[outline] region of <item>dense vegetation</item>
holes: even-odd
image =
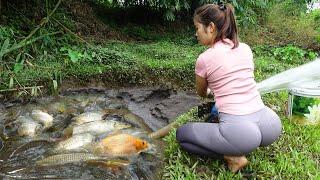
[[[35,0],[29,1],[11,0],[13,1],[0,0],[0,99],[16,96],[25,97],[35,96],[43,93],[58,92],[60,87],[69,82],[73,85],[103,84],[107,87],[116,86],[164,84],[184,89],[194,89],[194,64],[196,57],[205,49],[196,43],[192,23],[192,13],[195,8],[206,1],[185,0],[181,1],[172,0],[168,1],[136,1],[132,0],[118,1],[95,0],[87,1],[60,0],[48,1]],[[254,52],[256,69],[255,73],[257,82],[285,70],[305,63],[315,58],[320,49],[320,10],[307,13],[305,1],[293,0],[279,1],[275,0],[271,1],[233,1],[227,1],[234,5],[238,16],[241,40],[251,45]],[[302,126],[289,121],[284,116],[287,92],[280,92],[263,96],[265,103],[281,114],[284,126],[284,134],[278,142],[268,148],[260,149],[249,156],[250,164],[243,173],[233,175],[227,171],[221,162],[201,159],[195,156],[191,156],[181,150],[174,139],[175,135],[173,131],[165,140],[169,144],[166,151],[167,165],[164,171],[164,177],[168,178],[183,179],[215,178],[226,179],[250,177],[257,178],[301,179],[319,179],[319,156],[320,152],[319,141],[319,126]],[[193,110],[180,118],[181,123],[194,118]]]

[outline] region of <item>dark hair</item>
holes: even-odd
[[[232,5],[230,4],[218,3],[220,4],[207,4],[200,7],[195,10],[194,16],[194,20],[202,24],[206,27],[212,22],[214,23],[217,29],[217,35],[215,39],[214,43],[220,40],[222,40],[225,44],[226,43],[228,42],[223,41],[226,38],[230,39],[234,44],[234,48],[238,47],[239,43],[238,36],[238,32],[236,23],[234,15],[234,9]]]

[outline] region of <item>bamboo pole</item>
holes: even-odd
[[[173,129],[179,127],[179,122],[178,124],[177,120],[160,129],[156,131],[149,134],[148,136],[151,138],[156,139],[161,138],[165,136]]]
[[[52,11],[51,11],[49,15],[42,19],[40,24],[33,30],[31,32],[27,37],[17,44],[17,45],[5,50],[4,52],[1,52],[0,56],[4,56],[5,54],[10,53],[10,52],[25,46],[33,42],[34,42],[40,38],[35,38],[36,40],[27,41],[35,34],[35,33],[49,21],[49,19],[57,9],[59,6],[62,0],[59,0]]]

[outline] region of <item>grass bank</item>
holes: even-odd
[[[130,85],[137,84],[145,85],[156,84],[170,84],[178,87],[190,89],[194,87],[194,64],[197,57],[205,48],[195,44],[184,44],[180,42],[167,40],[152,42],[134,42],[112,41],[97,45],[93,45],[63,46],[51,52],[46,51],[36,58],[29,58],[24,53],[25,59],[22,66],[20,60],[15,61],[1,65],[0,79],[1,77],[0,89],[4,91],[11,88],[18,87],[44,86],[51,90],[57,89],[64,80],[71,79],[81,82],[85,82],[93,78],[99,79],[106,84]],[[300,49],[291,45],[283,47],[260,46],[254,47],[256,69],[255,73],[258,81],[289,68],[308,62],[316,56],[315,53]]]

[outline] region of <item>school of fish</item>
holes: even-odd
[[[98,111],[90,111],[77,115],[71,119],[70,123],[63,131],[63,138],[57,142],[55,144],[50,156],[42,158],[36,162],[37,165],[44,166],[56,165],[79,162],[93,160],[104,160],[103,164],[122,165],[127,164],[120,161],[116,161],[108,159],[110,157],[121,157],[137,155],[142,152],[148,149],[149,143],[145,140],[130,134],[120,132],[119,130],[135,127],[141,128],[147,132],[151,132],[151,129],[144,123],[143,119],[127,110],[117,109],[105,109]],[[15,122],[17,129],[18,135],[31,138],[35,140],[40,137],[55,125],[54,117],[44,110],[34,109],[32,111],[18,117]],[[121,120],[109,120],[104,117],[116,115],[122,116]],[[101,140],[97,138],[103,136]]]

